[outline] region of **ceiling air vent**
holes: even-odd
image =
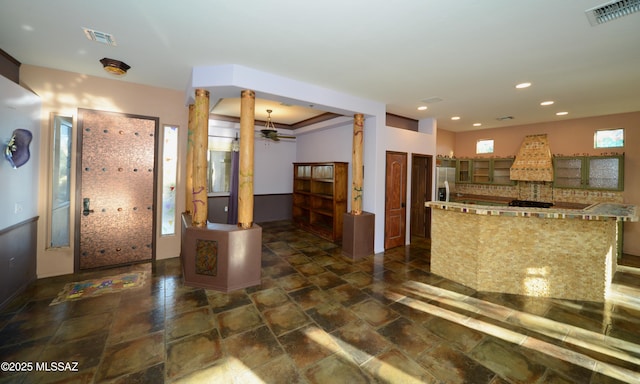
[[[437,103],[443,101],[443,99],[439,97],[430,97],[425,99],[424,99],[421,101],[428,104],[432,104]]]
[[[624,16],[626,16],[634,13],[640,11],[640,0],[621,0],[619,1],[611,1],[602,5],[585,11],[585,13],[591,25],[594,26],[608,22]]]
[[[87,28],[82,28],[85,34],[88,39],[94,41],[108,45],[113,46],[117,45],[114,37],[110,34],[94,30]]]

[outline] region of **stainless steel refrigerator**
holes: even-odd
[[[456,169],[455,167],[436,167],[437,193],[437,200],[442,201],[450,201],[450,195],[455,192]]]

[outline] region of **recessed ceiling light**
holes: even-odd
[[[546,106],[555,104],[554,103],[554,101],[544,101],[539,104],[542,106]]]
[[[417,109],[421,111],[427,110],[429,108],[426,106],[419,106]]]
[[[560,116],[568,115],[568,112],[564,111],[560,112],[555,113],[557,114],[555,115]]]
[[[518,84],[515,86],[517,89],[521,89],[530,87],[532,84],[529,82],[526,82]]]
[[[473,125],[474,127],[478,127],[482,125],[481,123],[474,123]]]
[[[451,117],[451,120],[458,120],[462,119],[458,116],[455,116]]]

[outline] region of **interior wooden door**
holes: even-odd
[[[80,110],[78,117],[78,144],[76,214],[75,259],[76,270],[81,270],[129,264],[155,259],[154,237],[155,227],[156,155],[158,118],[90,110]]]
[[[405,244],[406,240],[406,185],[407,163],[407,153],[393,152],[388,151],[386,154],[386,176],[385,199],[385,234],[384,245],[385,249],[391,248]]]
[[[411,201],[410,218],[410,232],[412,236],[430,237],[430,208],[425,207],[425,203],[431,200],[432,180],[432,156],[425,155],[413,154],[412,157]]]

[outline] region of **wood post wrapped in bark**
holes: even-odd
[[[363,144],[364,134],[363,130],[364,118],[363,114],[354,114],[353,135],[352,162],[353,165],[352,174],[352,191],[351,214],[356,215],[362,214],[362,208],[363,204],[362,200],[363,186]]]
[[[189,104],[188,129],[187,151],[186,158],[186,193],[185,195],[186,199],[185,212],[190,215],[193,211],[193,202],[192,198],[193,186],[194,153],[193,140],[195,129],[195,108],[194,104]]]
[[[250,90],[243,90],[241,94],[240,138],[239,165],[239,183],[238,206],[238,226],[244,229],[252,228],[253,223],[254,193],[253,183],[254,159],[254,135],[255,113],[255,92]]]
[[[191,193],[193,206],[192,223],[193,227],[206,227],[207,223],[208,210],[207,193],[207,173],[208,129],[209,107],[209,92],[202,89],[196,89],[195,96],[194,119],[195,117],[193,140],[193,149],[194,154],[193,159],[193,185]]]

